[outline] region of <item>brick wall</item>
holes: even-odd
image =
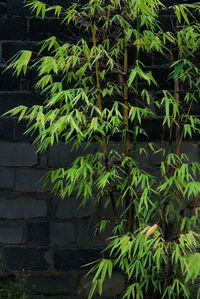
[[[83,273],[80,266],[98,257],[98,253],[105,241],[99,237],[93,238],[95,225],[99,215],[92,204],[82,209],[78,209],[79,203],[70,198],[62,201],[51,194],[48,187],[42,186],[41,179],[50,168],[68,165],[79,154],[62,144],[50,149],[45,154],[37,154],[31,143],[31,137],[22,135],[26,125],[18,125],[15,119],[0,117],[0,274],[11,272],[22,269],[32,272],[29,281],[30,287],[35,286],[34,291],[38,294],[35,298],[42,299],[46,298],[69,299],[86,298],[82,289],[84,284]],[[28,10],[23,8],[22,0],[0,0],[0,114],[17,105],[21,104],[32,105],[41,101],[40,97],[31,90],[35,75],[30,72],[26,78],[21,77],[17,79],[8,72],[1,74],[6,62],[20,49],[34,49],[36,41],[43,39],[52,34],[56,35],[62,38],[70,38],[70,34],[60,28],[57,20],[50,18],[42,22],[31,16]],[[116,298],[123,288],[124,283],[123,279],[119,274],[115,274],[112,281],[108,280],[105,286],[104,296]],[[184,146],[192,160],[199,160],[199,144],[197,140],[194,144],[185,143]],[[156,169],[159,165],[159,156],[155,156],[148,159],[140,158],[140,162],[147,169]],[[151,122],[147,124],[154,137],[158,138],[157,126]],[[96,152],[99,145],[93,144],[91,151]]]

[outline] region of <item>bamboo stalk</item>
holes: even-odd
[[[174,84],[174,97],[178,105],[179,105],[180,97],[180,83],[178,79],[175,79]],[[178,128],[176,125],[175,141],[175,151],[177,155],[180,153],[179,141],[180,139],[181,134],[180,125]]]
[[[180,153],[181,144],[183,139],[184,131],[182,130],[178,141],[177,144],[176,150],[176,154],[179,155]],[[192,100],[191,102],[188,109],[187,113],[185,117],[185,122],[187,122],[190,112],[192,108]]]
[[[138,123],[137,119],[135,116],[134,123],[134,129],[133,146],[133,159],[136,159],[137,143],[137,128],[136,128]],[[133,231],[137,229],[138,223],[137,224],[137,219],[135,219],[135,210],[134,205],[132,205],[131,210],[131,226],[133,229]],[[135,100],[134,98],[135,106],[138,101],[138,77],[136,77],[135,86]],[[137,44],[136,50],[136,54],[135,61],[137,62],[139,59],[139,47]],[[137,31],[139,31],[139,19],[137,19]]]
[[[136,128],[137,124],[137,119],[135,116],[134,123],[134,133],[133,148],[133,158],[136,158],[137,136],[137,132]],[[135,86],[135,93],[136,97],[135,102],[137,102],[138,98],[138,77],[136,77]],[[135,57],[136,62],[138,61],[139,57],[139,47],[137,44],[136,53],[136,59]],[[139,25],[137,21],[137,30],[139,30]]]
[[[127,34],[127,30],[125,30],[124,41],[124,80],[123,99],[124,109],[123,113],[124,131],[124,150],[125,156],[130,156],[131,150],[130,140],[129,129],[129,97],[128,80],[127,75],[128,77],[128,45]],[[129,194],[128,192],[125,198],[126,213],[127,229],[129,231],[130,231],[131,223],[131,218],[130,199]],[[130,168],[128,164],[126,164],[125,171],[128,177],[129,177],[130,172]]]
[[[98,93],[97,100],[97,104],[100,111],[101,113],[103,110],[103,98],[101,92],[100,93],[101,87],[100,70],[100,66],[98,60],[96,60],[95,63],[95,64],[96,86],[99,91]],[[119,223],[119,219],[118,212],[116,204],[114,195],[113,188],[112,184],[109,181],[109,194],[111,201],[115,223],[117,224]],[[102,135],[102,149],[104,157],[104,164],[107,172],[109,172],[110,171],[109,164],[108,149],[107,140],[105,136],[106,135]],[[94,58],[96,59],[97,55],[97,36],[96,25],[94,19],[92,21],[92,37],[94,52]]]

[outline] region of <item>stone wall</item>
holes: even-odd
[[[73,160],[76,153],[72,153],[68,147],[62,144],[50,150],[42,155],[36,154],[34,146],[27,142],[16,142],[0,141],[0,269],[1,273],[11,273],[23,269],[31,273],[29,280],[30,286],[34,286],[34,292],[40,294],[51,296],[62,295],[62,298],[84,298],[83,289],[84,283],[82,265],[99,258],[97,254],[105,241],[99,237],[94,238],[95,225],[97,218],[97,214],[95,208],[92,203],[84,208],[79,209],[79,202],[71,198],[62,201],[54,196],[49,192],[49,188],[42,186],[41,179],[50,167],[63,166],[65,162],[69,163]],[[105,295],[117,295],[123,289],[123,279],[118,282],[120,277],[117,273],[113,279],[114,286],[109,280],[105,291]],[[92,151],[97,151],[97,145],[94,143]],[[80,297],[72,297],[77,295],[81,292]],[[35,298],[45,298],[36,296]]]
[[[104,243],[106,238],[94,237],[95,224],[99,215],[92,204],[78,210],[79,203],[72,198],[67,198],[64,202],[57,198],[50,193],[50,188],[43,186],[41,179],[49,169],[69,165],[78,154],[67,146],[61,144],[49,150],[43,154],[37,154],[35,148],[31,144],[32,138],[23,134],[25,127],[23,123],[19,126],[15,118],[0,117],[0,273],[14,272],[21,269],[32,272],[28,282],[38,296],[34,298],[42,299],[46,297],[58,299],[84,299],[86,290],[82,291],[85,283],[81,266],[97,258],[100,249]],[[41,102],[40,97],[32,91],[31,87],[35,79],[34,74],[30,73],[25,79],[22,75],[17,80],[10,72],[2,73],[6,63],[19,49],[34,49],[36,41],[43,39],[52,34],[56,35],[62,38],[66,38],[66,28],[62,31],[57,20],[50,18],[43,21],[34,18],[27,9],[23,9],[23,0],[0,0],[0,114],[18,105],[23,104],[30,106]],[[111,281],[106,281],[104,293],[104,297],[117,298],[124,286],[123,278],[117,272]],[[199,145],[197,141],[192,144],[186,143],[184,145],[192,160],[199,160]],[[159,155],[147,159],[143,157],[139,160],[146,169],[156,169],[159,165]],[[150,131],[158,139],[160,138],[156,126],[151,121],[148,125]],[[98,148],[97,144],[93,144],[91,151],[96,152]],[[65,0],[59,0],[55,2],[65,3]],[[53,0],[47,1],[53,5]]]
[[[98,236],[94,238],[95,224],[98,218],[97,212],[92,204],[78,210],[79,203],[71,197],[62,201],[51,194],[48,188],[43,186],[40,180],[51,167],[63,166],[74,159],[76,152],[71,152],[68,146],[61,144],[51,149],[42,155],[36,153],[34,146],[27,142],[14,142],[0,141],[0,257],[1,272],[14,272],[21,269],[32,272],[29,281],[30,286],[34,286],[34,292],[44,295],[35,298],[45,298],[44,294],[56,299],[65,298],[85,298],[83,287],[85,285],[81,266],[98,258],[98,254],[105,241]],[[108,280],[106,284],[105,295],[114,299],[122,291],[124,282],[120,274],[115,274],[113,281]],[[140,161],[144,168],[156,170],[160,163],[160,156],[149,157],[149,158],[140,157]],[[184,151],[188,152],[192,161],[199,161],[199,145],[196,141],[194,144],[184,143]],[[95,152],[99,149],[95,143],[91,150]],[[120,144],[112,144],[116,148]]]
[[[15,118],[0,117],[0,275],[23,269],[31,273],[29,280],[30,287],[34,287],[34,292],[38,294],[38,298],[44,298],[44,294],[50,298],[84,298],[82,272],[80,266],[98,257],[99,248],[102,244],[102,240],[98,239],[93,240],[94,230],[94,224],[96,220],[96,209],[91,205],[79,210],[79,203],[71,199],[62,202],[51,194],[48,187],[44,187],[40,181],[49,168],[69,164],[78,153],[71,152],[69,148],[60,145],[43,154],[36,154],[35,148],[31,145],[32,137],[23,135],[25,127],[23,123],[19,126]],[[11,72],[2,73],[8,60],[18,51],[22,49],[34,49],[36,42],[53,34],[61,38],[65,38],[66,28],[62,31],[57,20],[49,18],[44,21],[34,18],[27,9],[23,9],[23,0],[0,0],[0,115],[17,105],[24,104],[30,106],[41,102],[40,97],[32,91],[31,87],[35,81],[34,73],[29,73],[25,79],[22,75],[18,78],[13,77]],[[108,282],[106,295],[112,295],[114,290]],[[121,283],[114,295],[122,290]],[[67,2],[59,0],[60,4]],[[118,281],[118,275],[113,279]],[[49,3],[53,4],[55,2],[50,0]],[[93,150],[96,150],[95,144]]]

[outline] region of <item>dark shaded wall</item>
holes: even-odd
[[[98,253],[104,241],[98,237],[94,238],[95,223],[99,220],[97,212],[92,204],[83,209],[78,210],[79,203],[70,198],[62,202],[51,194],[48,187],[43,187],[40,181],[41,177],[51,168],[69,165],[77,155],[75,151],[71,152],[69,147],[61,144],[42,154],[37,154],[29,136],[23,136],[24,128],[23,124],[19,126],[16,120],[1,116],[0,121],[0,276],[17,270],[24,269],[32,272],[29,281],[29,285],[35,285],[34,291],[38,294],[35,298],[42,299],[48,296],[48,298],[69,299],[86,298],[82,291],[83,283],[83,271],[80,266],[98,257]],[[52,34],[67,39],[71,33],[67,33],[65,28],[61,28],[57,20],[50,18],[43,21],[34,18],[27,9],[23,8],[22,0],[0,0],[0,114],[15,106],[22,104],[31,105],[42,102],[40,97],[30,90],[34,80],[34,74],[30,72],[26,78],[21,77],[17,79],[9,72],[2,73],[5,64],[19,49],[34,49],[36,41],[43,39]],[[106,281],[104,296],[115,298],[122,291],[124,284],[123,278],[119,274],[115,274],[112,281]],[[184,143],[184,148],[193,161],[199,161],[199,143],[198,141],[191,143]],[[159,155],[146,159],[141,156],[140,161],[144,168],[156,171],[160,161]],[[155,126],[150,121],[149,129],[159,139]],[[158,58],[153,60],[147,60],[155,66],[155,70],[159,70]],[[161,82],[165,82],[164,75],[165,71],[163,67],[159,74]],[[90,150],[95,152],[99,149],[96,143]],[[111,211],[104,212],[109,216]],[[122,145],[114,143],[114,147]]]
[[[23,135],[24,128],[23,124],[19,126],[14,118],[0,117],[0,276],[17,270],[24,269],[32,273],[29,279],[30,285],[35,285],[34,291],[39,294],[54,296],[60,295],[64,298],[75,298],[81,288],[82,271],[80,271],[80,265],[97,258],[97,249],[102,243],[101,239],[93,241],[93,231],[96,211],[92,205],[80,210],[77,209],[79,204],[71,199],[63,202],[51,195],[48,188],[42,186],[40,180],[49,168],[69,164],[77,153],[71,152],[69,148],[61,145],[43,154],[36,154],[35,148],[31,144],[31,137]],[[10,72],[2,73],[6,62],[18,51],[22,49],[34,49],[36,41],[43,39],[50,35],[56,35],[62,38],[62,32],[66,32],[66,28],[62,30],[57,20],[50,18],[41,22],[30,15],[29,11],[23,8],[22,0],[0,1],[0,114],[15,106],[22,104],[30,106],[42,100],[30,90],[34,82],[34,74],[29,73],[27,77],[15,78]],[[95,152],[97,145],[93,145]]]

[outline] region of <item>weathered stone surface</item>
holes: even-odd
[[[0,13],[3,17],[4,14],[6,14],[6,2],[4,1],[0,1]]]
[[[143,147],[146,151],[147,145],[147,143],[145,142],[141,142],[139,143],[138,143],[136,151],[136,159],[140,167],[141,167],[145,168],[149,166],[149,164],[148,157],[143,153],[145,152],[140,152]],[[114,150],[120,153],[123,153],[124,151],[124,147],[123,143],[115,142],[109,144],[109,151]],[[131,143],[131,146],[133,146],[133,143]]]
[[[103,248],[104,244],[105,246],[105,241],[102,236],[103,235],[95,235],[96,224],[95,223],[92,219],[89,219],[85,220],[80,220],[77,224],[78,227],[77,232],[77,245],[80,247],[92,247]]]
[[[15,119],[14,129],[14,133],[13,140],[11,141],[18,142],[30,142],[32,143],[36,137],[36,134],[24,134],[24,133],[27,129],[27,121],[23,120],[22,119],[20,123]]]
[[[100,251],[92,249],[59,249],[55,251],[54,262],[54,266],[57,271],[64,271],[73,269],[80,270],[80,267],[90,262],[97,260],[100,256]]]
[[[28,143],[18,143],[0,142],[0,166],[11,166],[15,167],[20,166],[20,167],[27,166],[32,166],[37,164],[37,158],[36,151],[35,147]]]
[[[142,149],[146,150],[147,148],[147,144],[145,142],[141,142],[137,145],[136,154],[136,159],[138,163],[138,165],[144,169],[148,167],[149,165],[148,157],[147,156]]]
[[[75,278],[75,277],[68,273],[60,275],[49,275],[51,276],[42,275],[32,276],[29,278],[28,285],[33,291],[34,293],[39,294],[51,296],[63,295],[67,295],[72,294],[76,292],[76,288],[77,282]]]
[[[53,296],[45,295],[47,296],[43,295],[37,295],[33,294],[32,297],[33,295],[32,299],[88,299],[86,298],[80,297],[69,295],[70,296],[66,295],[59,295]],[[100,298],[103,299],[105,298]]]
[[[146,145],[145,149],[146,149],[148,156],[147,158],[149,163],[147,164],[154,167],[160,166],[161,163],[165,158],[167,151],[168,147],[168,143],[164,142],[163,144],[159,143],[154,143],[154,147],[157,152],[160,148],[164,149],[155,153]]]
[[[30,197],[21,197],[14,200],[3,198],[0,199],[0,218],[15,219],[26,218],[45,217],[47,213],[47,209],[46,202],[42,200],[37,200],[33,199]]]
[[[156,166],[152,167],[154,166],[151,167],[145,170],[149,173],[149,174],[155,177],[159,178],[161,176],[160,167],[154,167]]]
[[[47,168],[48,166],[48,162],[47,155],[45,154],[39,154],[38,157],[38,166],[41,168]]]
[[[20,0],[7,0],[7,11],[9,15],[20,16],[31,15],[31,13],[30,9],[26,8],[25,7],[24,2]]]
[[[20,51],[25,49],[28,50],[35,50],[34,43],[33,43],[26,41],[16,41],[10,40],[12,41],[7,40],[3,42],[2,43],[2,62],[5,63]],[[16,97],[16,100],[20,98],[19,97],[16,93],[12,93],[11,95],[10,93],[10,99],[11,97],[13,101],[16,105],[15,99]],[[22,98],[24,98],[23,95],[24,94],[21,94]],[[27,95],[27,100],[29,97],[27,93]],[[14,1],[16,0],[12,0]],[[20,1],[22,0],[18,0]],[[14,78],[15,80],[15,77]],[[29,100],[28,101],[29,103]]]
[[[14,187],[15,171],[13,168],[4,168],[0,167],[0,189],[13,189]]]
[[[113,297],[119,295],[123,292],[125,285],[124,277],[122,275],[118,274],[113,274],[112,278],[110,279],[107,278],[105,281],[103,289],[103,295],[106,297]]]
[[[69,166],[79,154],[84,155],[88,152],[95,152],[101,149],[95,144],[89,149],[85,150],[81,149],[70,151],[70,147],[65,145],[59,145],[55,148],[50,149],[47,156],[40,154],[38,158],[30,144],[24,143],[33,140],[35,136],[23,135],[27,125],[23,120],[19,125],[16,119],[1,117],[0,122],[0,140],[6,140],[11,142],[0,142],[0,187],[5,194],[5,190],[13,190],[25,193],[23,198],[15,198],[16,192],[11,195],[12,200],[8,200],[6,194],[0,203],[0,222],[7,223],[7,221],[1,220],[6,218],[14,220],[11,227],[0,225],[0,243],[10,245],[14,244],[3,256],[11,269],[25,268],[43,272],[31,282],[36,285],[38,295],[34,295],[32,299],[87,299],[86,294],[76,294],[76,278],[72,279],[71,275],[50,275],[45,277],[44,271],[54,270],[53,253],[55,249],[55,268],[59,271],[74,271],[80,274],[80,266],[88,262],[99,258],[100,254],[88,249],[94,246],[98,247],[98,238],[93,239],[95,224],[92,220],[95,213],[95,207],[90,204],[84,208],[78,209],[80,202],[69,198],[64,201],[54,200],[50,206],[39,197],[37,201],[34,197],[26,197],[26,193],[45,192],[50,188],[43,188],[38,179],[43,175],[39,169],[13,169],[17,167],[32,167],[36,165],[40,168],[47,169],[49,165],[52,167]],[[61,26],[59,20],[53,20],[52,16],[44,20],[29,17],[28,9],[23,9],[23,0],[0,0],[0,61],[3,66],[18,50],[27,49],[35,49],[34,42],[29,41],[43,39],[53,34],[61,38],[70,39],[75,31],[73,27],[72,33],[66,30],[65,25]],[[15,78],[10,71],[2,74],[3,67],[0,71],[0,115],[20,104],[30,107],[34,104],[41,104],[41,97],[31,93],[31,84],[35,84],[36,77],[33,71],[27,74],[26,79],[22,76]],[[157,175],[159,174],[159,167],[162,157],[158,154],[147,158],[144,154],[139,155],[139,149],[148,143],[145,136],[144,141],[138,144],[137,160],[142,167]],[[123,280],[114,277],[114,282],[109,280],[105,282],[103,297],[95,295],[93,299],[101,299],[110,298],[114,299],[121,298],[120,293],[123,288]],[[168,139],[168,129],[162,137],[161,124],[163,120],[156,120],[146,119],[143,123],[150,137],[157,141],[159,145],[161,138]],[[163,88],[173,85],[173,80],[166,81],[168,74],[165,70],[156,71],[155,77]],[[197,157],[196,144],[183,144],[183,149],[189,156],[191,161],[196,161]],[[123,153],[123,145],[118,142],[114,142],[108,147]],[[49,4],[69,5],[67,0],[43,0]],[[154,64],[167,62],[156,53],[153,60]],[[164,16],[163,27],[170,28],[174,21],[169,22],[168,16]],[[108,209],[101,214],[107,218],[112,218],[112,209]],[[26,229],[23,237],[21,224],[16,227],[14,223],[21,223],[23,221]],[[198,113],[200,105],[195,103],[193,109],[194,114]],[[39,248],[53,245],[49,251],[43,251]],[[152,62],[152,57],[148,56],[144,59],[147,63]],[[24,248],[25,237],[30,248]],[[48,222],[51,222],[51,237],[49,241],[50,228]],[[85,250],[80,250],[75,247],[85,248]],[[72,221],[76,226],[76,231],[73,226]],[[76,243],[74,243],[75,233],[76,233]],[[15,185],[15,173],[17,181]],[[19,144],[15,142],[23,141]],[[70,246],[75,248],[70,250]]]
[[[15,138],[15,119],[11,118],[1,117],[0,120],[0,139],[2,140],[6,140],[13,141]],[[1,79],[0,77],[0,81],[1,83]]]
[[[49,266],[45,258],[45,253],[47,253],[48,252],[44,249],[18,247],[15,246],[11,247],[5,247],[3,253],[4,260],[7,268],[10,270],[23,270],[21,269],[36,271],[43,271],[47,270]]]
[[[197,162],[198,160],[198,143],[196,142],[184,141],[186,142],[183,142],[180,151],[181,149],[181,153],[185,153],[188,157],[190,161]],[[162,152],[160,151],[154,154],[152,152],[151,155],[149,150],[149,156],[148,161],[149,159],[149,164],[153,166],[160,166],[161,162],[162,161],[164,160],[164,156]],[[161,147],[165,149],[167,155],[167,151],[168,145],[166,142],[162,145],[160,143],[156,143],[157,147],[157,148]],[[175,151],[175,146],[173,143],[173,147]]]
[[[61,143],[59,144],[54,146],[50,148],[48,154],[49,166],[52,167],[68,167],[80,154],[83,155],[90,153],[95,153],[99,150],[99,146],[97,143],[93,143],[90,147],[86,148],[83,146],[77,150],[73,149],[72,151],[72,146]]]
[[[67,298],[57,298],[60,299],[88,299],[88,298],[87,294],[86,296],[83,296],[83,293],[82,295],[72,296],[71,295],[66,297]],[[95,299],[110,299],[112,298],[106,298],[103,296],[96,295],[92,298]],[[115,297],[113,298],[112,299],[120,299],[122,298]],[[54,299],[58,299],[56,298],[51,298]]]
[[[63,201],[58,198],[53,200],[52,204],[54,208],[52,209],[52,213],[56,212],[55,213],[55,217],[61,219],[80,218],[90,216],[94,214],[96,209],[93,203],[91,202],[90,202],[85,206],[83,207],[79,205],[81,204],[80,200],[75,199],[71,198],[67,198],[64,200]]]
[[[184,153],[188,156],[189,160],[193,162],[197,162],[199,161],[198,156],[198,152],[199,148],[198,147],[198,143],[190,142],[183,142],[181,149],[181,152]]]
[[[0,67],[0,81],[1,83],[0,88],[0,92],[4,92],[6,91],[10,92],[19,91],[20,89],[20,84],[21,80],[18,76],[18,78],[14,78],[11,71],[6,71],[8,72],[4,73],[5,69],[6,68]],[[1,25],[1,20],[0,23]],[[1,27],[0,29],[1,31]],[[9,85],[8,83],[9,81]]]
[[[72,244],[75,242],[76,235],[75,226],[73,223],[51,223],[50,228],[50,243],[53,245],[58,245],[62,246]]]
[[[7,244],[20,244],[23,240],[23,227],[19,225],[14,227],[15,226],[9,226],[5,224],[3,226],[1,223],[0,228],[0,243]]]
[[[30,245],[35,246],[41,245],[39,246],[47,246],[49,243],[49,223],[47,222],[41,222],[37,223],[28,223],[27,226],[27,240]]]
[[[69,39],[68,34],[69,36],[69,32],[70,31],[66,30],[66,26],[60,22],[59,20],[53,19],[47,19],[42,20],[38,18],[39,19],[32,18],[31,20],[30,18],[29,36],[31,41],[37,41],[45,39],[53,35],[63,40]],[[41,31],[41,26],[44,29],[42,30]]]
[[[1,17],[0,20],[0,40],[22,40],[26,39],[27,35],[27,20],[24,19],[19,17]],[[17,31],[16,29],[17,27]]]
[[[49,190],[51,188],[48,186],[43,186],[42,180],[47,171],[39,169],[29,169],[23,168],[25,169],[16,169],[16,176],[15,187],[15,191],[26,192],[45,192]]]
[[[113,274],[111,278],[112,279],[106,278],[103,285],[103,290],[102,294],[104,297],[111,298],[115,298],[122,293],[125,287],[125,281],[123,275],[117,273],[113,273]],[[90,282],[92,278],[92,276],[88,276],[88,277],[83,276],[81,279],[80,284],[80,288],[84,296],[87,297],[87,295],[89,291],[89,285],[88,287],[84,287],[87,286],[88,282]],[[98,290],[96,290],[95,294],[96,294],[95,298],[98,297]]]
[[[72,295],[59,295],[53,296],[45,295],[47,296],[43,295],[33,295],[33,298],[31,299],[86,299],[89,297],[81,295],[80,296]],[[107,298],[103,296],[100,296],[96,295],[96,296],[92,298],[95,299],[110,299],[111,298]],[[120,299],[122,298],[120,297],[115,297],[113,298],[112,299]]]

